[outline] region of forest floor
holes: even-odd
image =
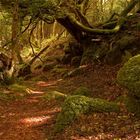
[[[81,86],[85,86],[91,90],[91,95],[93,98],[97,97],[113,101],[118,97],[122,95],[125,95],[126,91],[122,88],[117,85],[116,80],[116,76],[118,69],[119,71],[120,66],[111,67],[103,65],[98,65],[94,66],[88,66],[82,75],[78,75],[74,77],[62,79],[58,74],[46,73],[40,74],[36,80],[31,79],[26,81],[20,82],[20,87],[18,91],[16,87],[0,87],[1,92],[4,96],[0,98],[0,140],[58,140],[140,140],[140,120],[133,115],[129,113],[123,107],[120,113],[96,113],[88,115],[82,115],[78,118],[69,126],[61,133],[57,134],[53,133],[53,130],[56,118],[58,114],[61,110],[61,104],[63,103],[63,99],[51,98],[47,100],[44,95],[50,94],[50,91],[58,91],[67,94],[72,94],[75,89]],[[6,95],[11,96],[16,94],[17,98],[15,97],[9,100]],[[22,85],[25,89],[20,90]]]

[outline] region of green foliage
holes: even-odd
[[[140,55],[137,55],[129,59],[129,61],[125,63],[123,67],[119,70],[117,77],[117,80],[119,84],[127,88],[130,92],[128,92],[129,95],[138,97],[139,99],[140,97]]]
[[[54,16],[57,14],[58,10],[58,8],[59,0],[21,0],[20,3],[21,6],[24,5],[32,17],[33,15],[35,19],[36,17],[36,15],[41,14],[41,16],[44,16],[42,17],[49,21],[53,21],[54,20]],[[22,12],[24,12],[23,10]]]
[[[12,21],[11,15],[7,12],[3,11],[1,12],[0,13],[0,31],[1,29],[0,34],[1,38],[0,42],[0,46],[6,44],[4,43],[8,43],[6,42],[11,39],[11,19]],[[3,51],[7,48],[2,48],[4,49],[0,48],[1,51]]]
[[[55,127],[55,131],[58,132],[60,132],[65,129],[64,128],[72,122],[79,116],[82,114],[84,114],[96,112],[119,112],[119,108],[117,104],[115,103],[109,102],[105,100],[101,99],[95,99],[89,98],[85,96],[78,95],[74,95],[69,97],[65,100],[65,101],[62,107],[62,112],[58,115]]]
[[[78,88],[73,92],[73,95],[79,95],[90,96],[91,95],[91,91],[87,88],[83,86],[82,86]]]

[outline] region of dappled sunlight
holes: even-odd
[[[48,81],[49,82],[41,81],[37,82],[37,85],[43,87],[53,86],[57,84],[59,82],[63,80],[64,79],[58,79],[60,80]]]
[[[33,90],[29,88],[27,88],[26,91],[28,94],[43,94],[45,92],[41,91]]]
[[[36,114],[38,116],[25,117],[27,118],[20,119],[20,121],[19,122],[24,125],[28,127],[38,126],[46,124],[50,124],[52,121],[56,113],[60,112],[61,110],[61,109],[57,107],[49,110],[47,110],[41,111],[41,109],[38,113],[37,111]]]
[[[52,120],[53,116],[53,115],[49,116],[40,116],[25,118],[20,120],[20,122],[28,127],[38,126],[42,125],[47,124]]]

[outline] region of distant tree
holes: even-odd
[[[12,40],[11,38],[12,42],[11,48],[12,52],[12,57],[16,64],[17,62],[19,63],[23,63],[23,61],[20,55],[20,50],[19,41],[20,27],[20,23],[19,8],[19,0],[15,0],[14,3],[13,9],[13,13],[12,28]]]

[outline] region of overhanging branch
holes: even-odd
[[[134,7],[139,1],[140,3],[140,0],[131,0],[127,7],[124,9],[120,15],[120,16],[116,25],[113,29],[94,29],[86,26],[81,23],[77,20],[76,19],[76,18],[71,15],[68,15],[68,17],[70,21],[73,25],[74,26],[78,29],[85,32],[97,34],[110,34],[117,33],[123,25],[125,23],[127,15]]]

